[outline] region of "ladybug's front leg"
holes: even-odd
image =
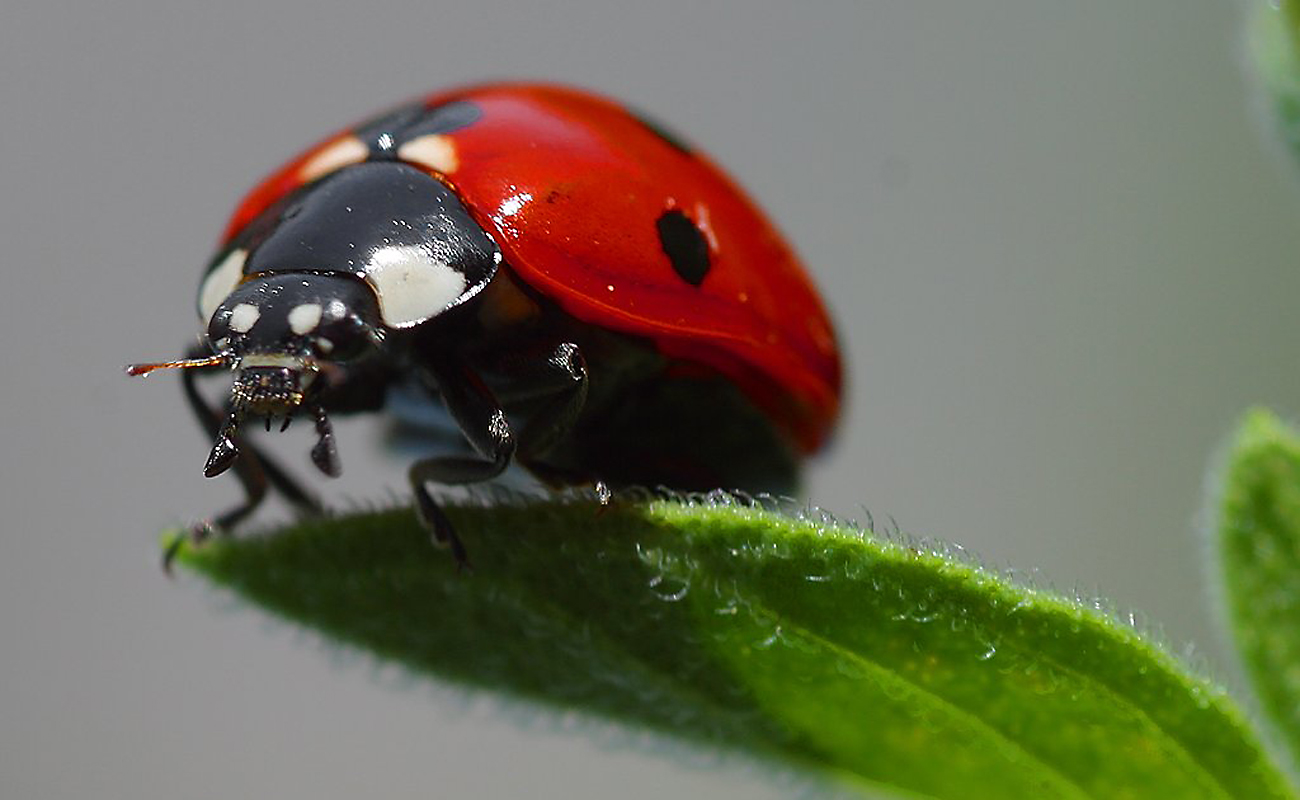
[[[318,514],[323,510],[319,501],[300,487],[292,477],[272,460],[236,433],[236,444],[239,454],[232,467],[245,493],[244,501],[218,515],[195,533],[205,532],[202,528],[214,528],[221,531],[228,531],[254,511],[265,498],[269,486],[275,489],[291,503],[305,513]],[[182,372],[182,384],[188,404],[207,435],[214,439],[220,435],[224,418],[211,408],[197,388],[198,369],[187,369]],[[187,353],[187,358],[198,358],[208,355],[205,348],[194,346]]]
[[[428,374],[421,376],[430,390],[439,393],[448,411],[474,449],[487,460],[456,457],[438,457],[421,460],[412,465],[408,473],[421,521],[431,532],[436,542],[450,547],[460,567],[468,564],[465,550],[449,521],[427,490],[428,482],[452,485],[476,483],[494,478],[505,470],[516,449],[516,441],[503,410],[480,376],[462,362],[449,357],[439,359],[428,365]]]

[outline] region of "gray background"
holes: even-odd
[[[494,76],[538,76],[589,85],[644,107],[702,143],[752,190],[798,246],[835,309],[853,388],[838,446],[811,470],[811,499],[850,517],[862,502],[917,534],[958,541],[996,564],[1038,569],[1065,591],[1098,592],[1159,622],[1175,648],[1194,641],[1215,674],[1235,681],[1206,597],[1197,520],[1207,461],[1240,411],[1253,402],[1300,409],[1294,347],[1300,339],[1300,197],[1288,163],[1264,141],[1241,70],[1241,8],[1231,3],[854,2],[530,3],[226,3],[6,3],[0,20],[0,241],[5,249],[0,341],[4,372],[4,530],[0,537],[0,795],[27,798],[431,797],[782,797],[788,788],[744,765],[718,770],[625,746],[623,738],[561,730],[526,713],[414,682],[241,609],[186,577],[168,582],[157,570],[157,532],[234,500],[234,482],[200,477],[208,443],[193,429],[172,376],[129,382],[119,371],[125,361],[171,357],[193,336],[196,277],[226,214],[251,181],[309,140],[384,105],[434,87]],[[400,485],[400,463],[385,459],[364,420],[342,431],[346,475],[332,497],[372,498]],[[275,448],[301,463],[306,433],[291,431]]]

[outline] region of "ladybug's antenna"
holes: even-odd
[[[124,368],[129,376],[144,376],[157,369],[187,369],[221,365],[228,361],[228,357],[218,354],[209,357],[166,362],[131,364]]]

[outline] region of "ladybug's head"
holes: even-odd
[[[237,287],[213,312],[205,335],[210,348],[238,371],[232,394],[232,406],[239,412],[270,417],[290,415],[312,394],[317,374],[332,365],[349,362],[370,352],[384,340],[375,294],[364,281],[341,274],[281,273],[248,279]]]
[[[389,334],[419,326],[475,297],[491,281],[501,261],[501,251],[450,189],[420,168],[393,161],[374,161],[343,167],[290,193],[241,228],[212,262],[199,291],[198,308],[213,356],[163,364],[140,364],[127,370],[142,375],[161,367],[228,367],[235,371],[229,414],[208,459],[205,474],[215,476],[230,467],[238,454],[234,432],[247,416],[290,419],[302,409],[314,416],[322,438],[312,455],[318,466],[329,475],[339,471],[319,396],[345,363],[377,351]]]
[[[229,403],[230,414],[220,430],[204,471],[210,478],[229,468],[239,453],[233,437],[240,423],[249,416],[265,418],[268,430],[274,418],[283,418],[282,430],[301,409],[314,416],[322,439],[312,453],[313,460],[322,471],[333,476],[340,471],[330,429],[318,398],[331,374],[380,347],[385,335],[375,294],[366,282],[346,274],[280,273],[250,277],[238,285],[213,311],[205,335],[212,357],[176,362],[134,365],[127,370],[138,376],[163,367],[186,368],[225,365],[235,372]]]

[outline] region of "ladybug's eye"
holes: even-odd
[[[364,282],[349,275],[288,275],[269,277],[266,281],[267,292],[273,299],[274,309],[267,308],[266,315],[279,321],[273,334],[276,338],[274,349],[289,351],[305,349],[320,359],[331,361],[346,361],[370,352],[380,340],[377,303],[372,289]]]
[[[326,305],[310,331],[306,332],[319,357],[334,361],[348,360],[364,353],[374,342],[370,327],[359,315],[349,309],[340,301],[335,300]]]
[[[226,350],[230,344],[232,336],[247,334],[260,318],[261,310],[251,303],[241,302],[233,304],[223,303],[212,316],[207,333],[208,339],[216,350]]]

